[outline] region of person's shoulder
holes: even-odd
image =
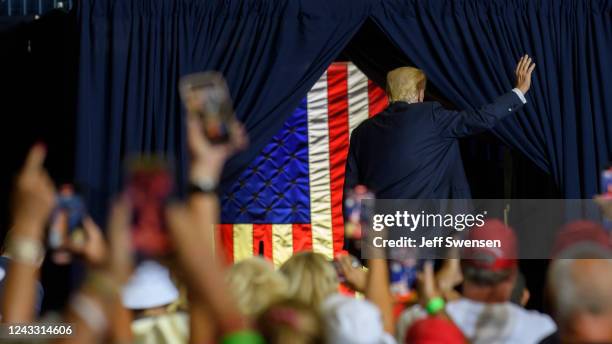
[[[424,119],[430,120],[435,122],[437,117],[439,117],[441,113],[445,113],[447,111],[440,102],[436,101],[424,101],[424,102],[413,104],[411,106],[412,117],[420,117]]]
[[[427,104],[428,109],[430,109],[432,113],[435,113],[441,111],[452,111],[442,106],[444,105],[437,101],[428,101]]]
[[[554,325],[554,321],[552,319],[548,314],[542,313],[536,310],[529,310],[516,304],[508,302],[509,307],[516,313],[520,316],[526,319],[548,323]]]
[[[356,126],[353,130],[351,134],[351,137],[357,135],[364,130],[368,130],[366,128],[372,125],[372,123],[376,120],[379,115],[378,115],[371,117],[364,120]]]
[[[432,108],[441,107],[439,108],[443,107],[441,103],[437,101],[423,101],[425,102],[420,103],[421,105]]]
[[[483,303],[471,300],[463,297],[456,300],[451,301],[446,304],[446,310],[448,314],[455,318],[464,318],[468,314],[479,314],[484,307]]]
[[[451,301],[447,303],[447,307],[454,307],[458,308],[471,307],[483,307],[484,303],[476,301],[469,299],[465,297],[461,297],[461,298]]]
[[[522,307],[512,303],[509,303],[512,310],[521,327],[525,329],[529,329],[532,333],[542,333],[540,340],[553,333],[558,329],[553,319],[548,315],[535,310],[528,310]]]

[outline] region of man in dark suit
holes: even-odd
[[[525,54],[519,61],[515,71],[517,79],[516,88],[477,110],[457,111],[445,110],[438,102],[423,102],[425,91],[426,77],[420,69],[405,67],[391,71],[387,77],[387,89],[390,105],[382,113],[363,122],[352,132],[345,174],[345,190],[351,189],[358,185],[364,185],[374,192],[379,199],[434,199],[471,198],[470,191],[464,171],[457,139],[493,128],[498,121],[520,109],[526,103],[525,96],[531,85],[531,76],[535,66],[530,57]]]

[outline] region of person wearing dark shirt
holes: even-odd
[[[470,198],[471,196],[460,153],[458,139],[493,128],[501,119],[516,112],[526,103],[525,95],[530,88],[531,76],[535,66],[530,57],[525,55],[519,61],[515,71],[517,81],[516,88],[477,110],[453,111],[445,109],[437,102],[423,102],[426,84],[426,76],[421,70],[411,67],[404,67],[391,71],[387,77],[387,89],[390,105],[381,113],[362,122],[351,134],[350,145],[345,174],[345,190],[349,190],[358,185],[364,185],[382,199],[433,199]]]

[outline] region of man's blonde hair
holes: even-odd
[[[339,284],[336,271],[331,263],[321,254],[310,252],[302,252],[293,256],[282,265],[280,270],[289,279],[289,296],[312,307],[318,308],[320,303],[330,295],[337,291]]]
[[[405,101],[411,103],[417,102],[421,91],[425,89],[427,78],[423,71],[417,68],[411,67],[401,67],[391,71],[387,75],[387,92],[390,102],[401,101]]]
[[[253,257],[241,261],[233,265],[230,269],[227,277],[230,287],[237,301],[238,306],[242,313],[248,316],[255,316],[265,310],[269,305],[285,298],[287,295],[288,282],[284,275],[275,270],[272,263],[260,257]]]

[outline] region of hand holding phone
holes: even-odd
[[[193,116],[198,118],[202,125],[202,130],[209,141],[214,144],[219,143],[225,143],[230,141],[232,127],[232,123],[236,122],[231,98],[226,82],[221,73],[212,72],[206,72],[187,75],[181,78],[179,84],[179,88],[182,100],[189,116]]]
[[[345,238],[359,240],[363,237],[362,226],[368,219],[368,214],[363,212],[362,201],[366,199],[374,199],[375,197],[373,193],[369,191],[364,185],[358,185],[353,190],[349,190],[344,200],[345,228]]]
[[[344,283],[358,292],[363,292],[365,289],[367,281],[367,272],[363,268],[362,264],[355,256],[349,255],[342,255],[335,258],[332,263],[337,273],[338,279],[340,283]]]
[[[214,72],[206,72],[184,76],[180,81],[179,85],[181,97],[187,111],[187,141],[191,155],[190,182],[195,183],[217,184],[226,161],[235,153],[248,145],[248,139],[245,129],[235,117],[230,95],[225,81],[220,73]]]
[[[132,216],[131,220],[133,249],[139,257],[159,257],[167,255],[170,251],[171,245],[166,226],[165,209],[173,190],[173,179],[167,163],[163,159],[154,157],[142,157],[131,161],[128,172],[127,191],[132,209]]]
[[[388,252],[389,261],[388,262],[390,285],[391,292],[396,301],[403,302],[410,301],[414,296],[418,273],[422,267],[417,255],[418,253],[416,249],[402,248],[390,248]]]
[[[72,256],[67,247],[77,245],[83,245],[86,239],[85,233],[83,229],[83,222],[86,216],[85,206],[81,197],[75,194],[73,187],[67,184],[61,187],[57,196],[57,205],[52,215],[48,236],[48,245],[50,249],[54,251],[51,256],[53,262],[59,265],[67,264],[71,262]]]

